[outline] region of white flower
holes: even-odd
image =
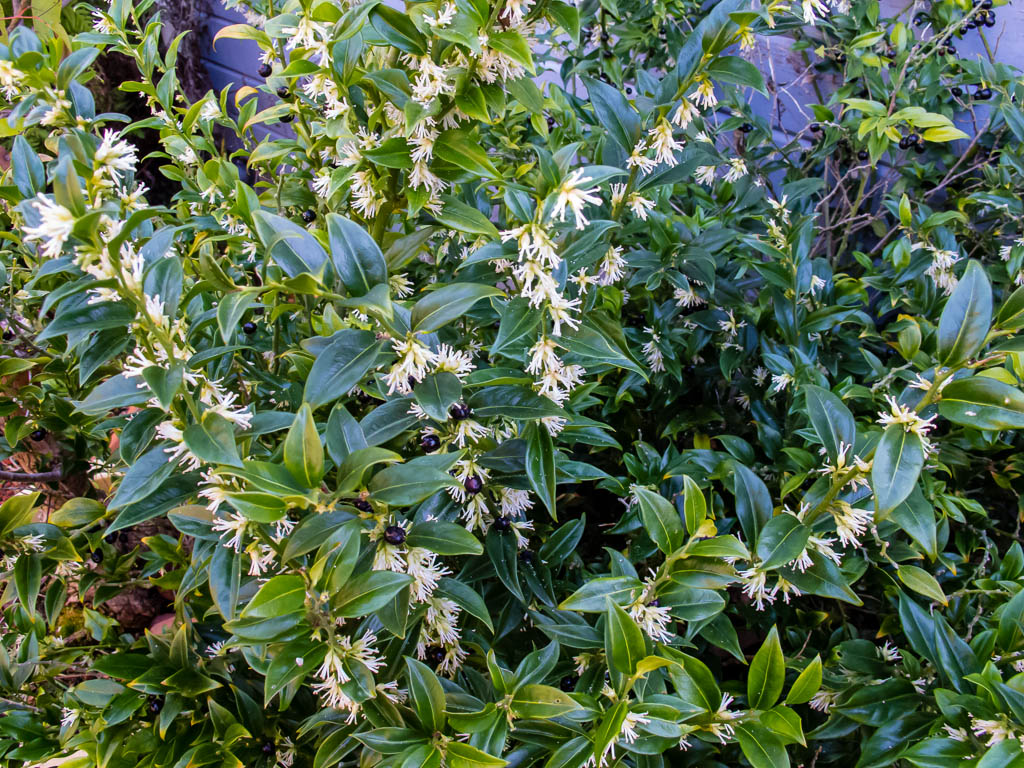
[[[809,705],[812,709],[826,713],[830,711],[832,707],[835,703],[838,697],[837,693],[824,690],[819,690],[810,700]]]
[[[772,386],[770,390],[770,394],[777,394],[785,390],[794,380],[790,374],[785,372],[781,374],[772,375]]]
[[[620,737],[625,741],[630,744],[634,743],[638,736],[636,729],[636,725],[645,725],[650,723],[650,718],[640,713],[628,712],[620,728]]]
[[[326,199],[329,195],[332,178],[332,170],[329,168],[321,168],[314,177],[312,184],[312,190],[320,198]]]
[[[778,587],[769,590],[766,585],[767,573],[754,567],[738,573],[739,577],[745,582],[742,591],[754,602],[755,608],[759,611],[764,610],[766,603],[770,604],[775,602]]]
[[[137,160],[135,147],[127,141],[118,140],[117,132],[110,130],[104,132],[102,141],[94,156],[94,161],[100,174],[105,171],[115,180],[120,178],[120,172],[134,171]]]
[[[727,182],[734,182],[747,175],[747,166],[742,158],[735,157],[729,160],[729,169],[723,179]]]
[[[677,162],[674,152],[684,149],[685,144],[674,140],[672,125],[663,116],[654,128],[650,129],[648,133],[650,140],[651,146],[655,151],[655,162],[675,166]]]
[[[226,517],[215,517],[212,523],[212,530],[219,532],[222,534],[230,533],[231,535],[227,541],[223,543],[225,547],[233,549],[237,552],[241,552],[243,539],[246,533],[249,523],[248,519],[236,512],[232,512]]]
[[[581,187],[591,181],[591,177],[583,176],[583,169],[575,169],[562,183],[558,190],[552,213],[553,217],[558,217],[558,221],[564,221],[567,207],[574,213],[576,229],[582,229],[589,222],[583,213],[583,209],[587,203],[598,205],[602,203],[597,186],[590,189],[582,189]]]
[[[26,241],[43,241],[42,255],[47,258],[56,258],[60,256],[64,245],[70,237],[76,221],[75,216],[67,208],[40,194],[32,203],[40,217],[40,224],[35,227],[24,227]]]
[[[695,169],[694,176],[696,181],[703,185],[709,186],[713,184],[716,176],[716,166],[710,165],[706,165],[704,166],[699,166]]]
[[[860,546],[860,538],[867,530],[873,519],[873,511],[855,508],[848,503],[840,500],[835,502],[831,510],[836,526],[836,531],[840,541],[843,545],[856,547]]]
[[[532,4],[531,0],[506,0],[505,7],[499,17],[506,19],[513,25],[519,25],[524,19],[524,14],[529,11]]]
[[[620,280],[624,277],[624,269],[626,263],[622,256],[623,249],[619,246],[611,246],[602,258],[599,264],[598,284],[604,286],[612,285]]]
[[[914,433],[925,440],[928,434],[933,427],[934,416],[924,420],[914,411],[908,407],[899,403],[894,396],[885,396],[890,409],[888,413],[883,411],[878,414],[878,422],[886,427],[894,425],[902,425],[905,431]]]
[[[661,372],[665,370],[662,353],[658,346],[660,336],[651,327],[645,327],[644,331],[650,336],[650,340],[643,345],[642,351],[652,372]]]
[[[688,308],[698,307],[704,304],[705,300],[691,288],[687,289],[681,288],[674,289],[673,297],[676,302],[677,306]]]
[[[447,344],[441,344],[433,357],[434,372],[439,372],[443,371],[452,373],[461,378],[465,377],[476,367],[472,360],[472,355],[467,352],[455,349]]]
[[[450,575],[451,571],[437,562],[437,555],[429,550],[421,547],[410,547],[407,553],[407,573],[414,578],[411,588],[411,595],[418,602],[424,602],[429,599],[436,588],[439,581],[442,577]]]
[[[432,27],[440,28],[444,28],[450,25],[454,19],[457,11],[457,7],[454,3],[449,1],[439,10],[436,17],[428,15],[424,15],[424,21]],[[508,7],[505,11],[508,12]]]
[[[657,166],[657,161],[646,156],[648,146],[645,140],[641,138],[636,144],[632,150],[630,155],[627,159],[627,168],[638,168],[643,174],[647,174]]]
[[[683,129],[689,126],[693,119],[699,115],[699,110],[688,100],[684,98],[673,115],[672,122],[677,126]]]
[[[698,82],[695,90],[690,94],[688,98],[694,100],[701,109],[705,109],[716,106],[718,101],[714,91],[714,86],[711,80],[706,76],[702,76]]]
[[[411,392],[410,378],[418,383],[427,375],[427,368],[434,360],[434,354],[414,336],[404,340],[392,340],[393,351],[401,358],[392,368],[386,376],[385,380],[389,387],[388,394],[392,394],[396,391],[405,394]]]
[[[23,72],[15,67],[9,60],[4,59],[0,59],[0,90],[8,100],[12,100],[18,95],[20,88],[20,83],[24,76]]]
[[[985,745],[990,746],[1008,739],[1016,739],[1017,735],[1005,718],[995,720],[976,718],[972,718],[971,725],[971,729],[977,738],[984,739],[987,735],[988,739]]]
[[[828,14],[828,9],[821,0],[801,0],[801,9],[804,22],[814,27],[816,21],[824,17]]]

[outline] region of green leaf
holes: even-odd
[[[302,404],[285,439],[284,446],[284,464],[294,477],[307,488],[317,488],[324,473],[324,451],[309,404]]]
[[[52,524],[63,527],[77,527],[87,525],[104,516],[106,510],[103,504],[95,500],[82,497],[76,497],[65,502],[60,508],[50,515],[48,521]],[[10,499],[27,498],[24,496],[15,496]]]
[[[407,547],[421,547],[443,556],[470,555],[479,555],[483,553],[484,548],[480,541],[472,533],[461,526],[453,523],[437,520],[414,523],[407,534],[406,543]]]
[[[687,475],[683,475],[684,489],[684,517],[687,531],[692,537],[706,518],[707,512],[707,504],[703,493],[695,481]]]
[[[360,225],[336,213],[329,213],[326,218],[329,240],[331,261],[342,282],[352,296],[361,296],[367,293],[376,285],[386,283],[388,278],[387,265],[380,247]]]
[[[262,210],[257,210],[252,213],[257,234],[273,260],[283,269],[287,276],[293,278],[305,272],[316,276],[321,275],[328,261],[328,254],[313,235],[300,226],[281,216]]]
[[[338,491],[343,492],[350,492],[362,487],[364,475],[368,469],[378,464],[392,464],[401,462],[402,458],[400,454],[390,450],[375,446],[359,449],[349,454],[338,469]]]
[[[374,334],[368,331],[349,329],[343,329],[331,335],[313,363],[306,380],[304,399],[314,408],[332,402],[343,396],[361,382],[363,378],[377,363],[382,347],[382,342],[378,342]]]
[[[447,422],[449,417],[448,410],[455,403],[461,399],[462,393],[462,384],[458,377],[448,371],[442,371],[428,376],[414,386],[414,395],[417,402],[428,416],[442,423]]]
[[[599,124],[606,130],[609,138],[623,153],[629,155],[640,136],[642,126],[639,116],[633,107],[619,90],[606,83],[584,76],[582,79]]]
[[[512,711],[521,718],[536,718],[547,719],[560,716],[580,708],[578,704],[565,693],[554,687],[538,684],[527,684],[516,689],[511,704]]]
[[[18,597],[24,609],[30,616],[34,616],[36,611],[36,604],[41,586],[42,574],[42,563],[40,557],[34,554],[23,554],[14,561],[14,582]]]
[[[335,606],[332,614],[338,618],[362,617],[377,611],[390,601],[399,591],[412,582],[412,576],[388,571],[370,571],[359,574],[346,583],[334,598]]]
[[[108,511],[115,511],[149,496],[169,477],[176,467],[176,463],[170,460],[165,450],[165,444],[161,444],[144,454],[127,470],[118,487],[117,491],[108,506]]]
[[[457,129],[443,131],[434,142],[434,155],[439,159],[463,169],[480,177],[498,179],[503,178],[499,170],[494,166],[478,138],[473,136],[468,131]]]
[[[518,555],[514,537],[508,532],[502,533],[492,525],[486,534],[485,545],[488,556],[501,583],[522,603],[526,602],[518,576]]]
[[[467,402],[476,417],[483,418],[502,417],[519,421],[536,420],[554,416],[566,417],[566,412],[552,400],[537,393],[525,386],[507,385],[487,385],[479,389]]]
[[[391,45],[406,53],[418,55],[424,55],[427,51],[427,43],[424,37],[417,29],[408,15],[388,6],[381,4],[373,8],[369,15],[370,22],[375,30]]]
[[[933,505],[925,498],[919,487],[915,486],[911,494],[891,511],[890,517],[898,525],[934,560],[938,555],[937,534],[935,512]]]
[[[736,738],[744,755],[754,768],[789,768],[790,762],[784,745],[779,737],[763,728],[752,724],[737,724],[735,728]]]
[[[773,508],[771,496],[764,482],[746,466],[735,461],[731,463],[733,468],[733,490],[736,500],[736,513],[744,535],[748,541],[756,541],[761,528],[771,519]]]
[[[452,768],[501,768],[509,763],[501,758],[492,756],[481,750],[469,744],[456,741],[449,741],[446,748],[447,767]]]
[[[150,390],[136,379],[127,377],[123,374],[118,374],[96,387],[82,400],[72,401],[76,409],[83,414],[91,416],[101,416],[113,409],[130,406],[140,405],[146,402],[150,396]]]
[[[242,463],[236,445],[233,424],[213,411],[208,411],[203,416],[200,424],[189,425],[184,431],[183,439],[190,452],[204,462],[241,467]]]
[[[811,549],[808,554],[812,561],[813,565],[802,572],[798,569],[787,568],[783,569],[782,574],[784,578],[795,586],[802,592],[839,600],[859,606],[863,603],[850,587],[845,577],[832,560]]]
[[[451,195],[441,195],[440,197],[444,205],[440,213],[433,213],[434,217],[443,225],[457,231],[472,235],[480,235],[497,241],[499,234],[497,228],[485,215],[475,208],[466,204]]]
[[[550,435],[543,425],[534,423],[527,438],[526,457],[526,475],[531,487],[548,510],[553,520],[557,520],[556,497],[556,478],[554,446]]]
[[[800,673],[791,687],[784,702],[788,705],[797,705],[809,702],[819,690],[822,682],[822,662],[819,654]]]
[[[478,619],[493,633],[494,627],[486,604],[481,596],[472,588],[453,578],[443,577],[439,581],[436,593],[438,597],[444,597],[450,599],[461,607],[469,614]]]
[[[419,300],[412,309],[411,322],[413,330],[423,334],[435,331],[452,321],[465,315],[476,303],[485,298],[503,295],[501,290],[493,286],[471,283],[453,283],[431,292]]]
[[[801,555],[812,531],[794,515],[784,512],[770,519],[759,533],[755,552],[762,562],[760,567],[765,570],[773,569],[791,562]]]
[[[264,584],[242,612],[241,618],[271,618],[280,615],[298,612],[305,607],[306,591],[305,583],[302,577],[296,574],[276,575]]]
[[[389,466],[374,475],[369,485],[369,489],[374,500],[394,506],[409,506],[419,503],[435,493],[447,487],[457,487],[458,483],[448,474],[446,469],[439,469],[423,461],[421,457],[404,464]],[[453,464],[458,454],[448,454]]]
[[[237,333],[241,319],[247,310],[255,304],[253,290],[243,290],[224,295],[220,300],[217,307],[217,324],[222,339],[225,344],[230,344]]]
[[[303,520],[287,539],[282,557],[283,562],[294,558],[299,557],[319,547],[328,540],[347,523],[351,523],[354,515],[344,510],[335,510],[330,512],[312,515]],[[348,534],[358,536],[359,532],[357,523],[353,523],[349,525]]]
[[[911,589],[943,605],[948,605],[948,600],[937,580],[928,572],[916,566],[904,564],[897,567],[897,573],[901,582]]]
[[[902,425],[896,423],[886,428],[878,444],[873,461],[871,479],[877,507],[882,513],[890,511],[907,498],[916,486],[925,459],[923,442],[916,433],[906,431]]]
[[[491,357],[503,354],[514,357],[517,352],[521,352],[534,343],[536,336],[536,330],[542,319],[542,314],[532,307],[526,298],[517,297],[499,306],[498,312],[501,319],[497,334],[490,348]]]
[[[985,376],[975,376],[970,378],[955,380],[944,387],[938,406],[940,415],[958,424],[981,430],[991,430],[1024,429],[1024,394],[1020,390],[1001,381]]]
[[[764,79],[757,67],[744,59],[737,56],[717,56],[709,63],[706,71],[713,79],[746,87],[751,87],[763,94],[767,95]]]
[[[680,516],[674,505],[658,493],[639,486],[633,486],[631,490],[638,503],[642,522],[645,530],[661,551],[667,555],[681,548],[685,534]]]
[[[856,429],[853,415],[840,398],[828,390],[812,385],[806,385],[803,389],[807,403],[808,415],[814,430],[826,450],[831,463],[836,465],[840,452],[840,446],[844,446],[847,451],[851,451],[856,441]]]
[[[606,607],[606,599],[611,599],[619,605],[625,605],[632,602],[643,585],[637,577],[622,577],[602,577],[589,580],[572,595],[559,605],[559,609],[583,612],[603,612]]]
[[[635,621],[628,613],[609,597],[606,600],[605,651],[610,664],[616,671],[623,675],[631,675],[636,672],[639,661],[647,655],[645,639],[642,631]]]
[[[977,260],[970,260],[965,272],[947,302],[939,320],[937,353],[940,361],[947,366],[957,366],[971,358],[983,347],[991,325],[993,307],[991,286],[983,266]]]
[[[996,323],[998,327],[1009,330],[1019,330],[1024,327],[1024,285],[1014,291],[1004,302],[1000,308],[997,316]]]
[[[409,694],[412,706],[423,728],[430,733],[442,732],[446,723],[445,712],[446,705],[444,692],[440,682],[432,670],[420,662],[406,656],[407,677],[409,686]]]
[[[777,628],[773,626],[761,647],[755,655],[750,665],[747,684],[748,703],[751,708],[765,710],[774,706],[782,691],[785,679],[785,661],[778,636]]]

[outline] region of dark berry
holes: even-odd
[[[749,123],[743,123],[738,129],[743,133],[750,133],[753,129],[753,125]]]
[[[904,150],[909,149],[909,144],[905,136],[901,137],[898,143],[899,149]]]
[[[14,340],[15,336],[14,332],[8,329],[3,332],[3,339],[7,341]]]
[[[289,89],[285,86],[281,86],[276,91],[277,95],[282,99],[288,98],[290,94]]]
[[[509,518],[505,516],[501,516],[496,518],[493,524],[493,526],[497,531],[501,532],[505,532],[509,530],[511,526]]]
[[[945,53],[949,55],[956,56],[957,50],[953,44],[947,44],[945,48]]]
[[[288,113],[280,118],[280,122],[285,123],[290,123],[294,118],[294,114]]]
[[[100,550],[95,550],[91,553],[90,557],[93,562],[97,564],[102,562],[104,558],[103,552]]]
[[[816,122],[809,124],[809,129],[812,133],[816,133],[821,131],[821,125]]]
[[[857,156],[859,161],[863,162],[868,160],[869,156],[869,152],[863,149],[858,152]]]
[[[979,4],[981,8],[986,9],[991,9],[993,6],[993,0],[983,0]]]
[[[917,154],[921,154],[926,151],[926,147],[924,143],[918,143],[913,145],[913,149]]]
[[[447,654],[444,648],[439,645],[428,646],[426,650],[426,659],[436,666],[442,663],[445,659]]]
[[[458,403],[450,407],[449,414],[454,420],[459,421],[466,419],[471,415],[471,409],[466,404]]]
[[[263,744],[261,750],[264,755],[268,755],[274,754],[276,748],[273,742],[267,742]]]
[[[403,527],[396,525],[386,527],[384,534],[384,539],[389,544],[396,545],[401,545],[406,540],[406,533]]]
[[[968,30],[976,28],[978,24],[977,20],[972,18],[965,23],[965,25]]]
[[[602,43],[607,43],[610,39],[610,35],[606,32],[602,32],[601,36],[600,37]]]
[[[40,428],[33,431],[30,436],[33,441],[41,441],[45,438],[47,434],[46,430]]]
[[[913,21],[914,25],[919,27],[924,25],[928,21],[928,17],[924,13],[919,13],[915,15]]]
[[[985,26],[990,28],[995,26],[996,20],[995,12],[989,11],[986,17],[984,22]]]
[[[519,560],[524,564],[532,566],[535,562],[535,556],[533,552],[529,550],[523,550],[519,555]]]
[[[109,534],[104,537],[104,541],[109,544],[114,544],[118,538],[118,534],[115,532]]]
[[[916,144],[920,142],[920,136],[915,133],[910,133],[906,138],[908,145],[912,145]]]
[[[963,93],[963,89],[958,86],[953,86],[951,89],[951,94],[956,98],[962,97]]]
[[[440,446],[440,440],[438,436],[433,434],[427,434],[422,437],[421,442],[421,447],[425,452],[430,453],[437,450]]]
[[[303,211],[301,215],[302,220],[306,223],[311,223],[316,220],[317,216],[316,212],[310,209],[306,209],[308,210]]]
[[[355,508],[361,511],[368,513],[372,512],[372,507],[369,502],[363,499],[357,499],[352,502],[352,504]]]
[[[990,88],[986,87],[982,87],[977,89],[974,95],[976,99],[982,100],[986,100],[992,97],[992,92]]]
[[[252,321],[248,321],[243,324],[242,328],[243,332],[249,335],[255,333],[257,329],[257,325]]]
[[[847,58],[846,54],[845,54],[840,53],[836,58],[837,63],[841,65],[845,64],[847,60]]]
[[[560,689],[564,692],[574,692],[578,678],[571,676],[564,676],[560,682]]]
[[[265,63],[260,65],[258,69],[258,73],[260,77],[267,78],[272,74],[273,70],[272,65]]]
[[[548,116],[546,120],[548,131],[554,130],[556,123],[554,117]]]
[[[480,492],[483,487],[483,483],[479,477],[471,476],[464,481],[464,487],[467,493],[474,495]]]

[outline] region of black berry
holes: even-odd
[[[821,132],[821,125],[816,122],[809,124],[809,130],[814,133]]]
[[[556,124],[554,118],[549,115],[546,120],[548,131],[554,130]]]
[[[743,123],[738,129],[743,133],[750,133],[753,129],[753,125],[749,123]]]
[[[913,149],[917,154],[921,154],[926,151],[926,147],[924,143],[918,143],[913,145]]]
[[[958,98],[962,97],[963,93],[963,89],[958,86],[953,86],[951,89],[951,93],[954,97]]]
[[[430,453],[437,450],[440,446],[440,440],[438,436],[433,434],[427,434],[422,437],[421,442],[421,447],[425,452]]]
[[[14,332],[8,329],[3,332],[3,339],[8,341],[13,340],[15,336]]]
[[[923,26],[928,21],[928,17],[924,13],[919,13],[914,16],[913,22],[915,26]]]
[[[280,98],[284,99],[289,97],[290,93],[289,89],[285,86],[282,86],[277,89],[276,93]]]
[[[162,708],[162,703],[161,699],[155,696],[150,696],[148,699],[148,708],[151,713],[158,713]]]
[[[275,750],[275,746],[273,742],[267,742],[263,744],[261,750],[264,755],[268,755],[274,754]]]
[[[310,209],[306,209],[308,210],[303,211],[301,215],[302,220],[306,223],[312,223],[317,217],[316,212]]]
[[[602,32],[601,36],[600,37],[602,43],[607,43],[610,39],[610,35],[606,32]]]
[[[866,150],[860,150],[857,155],[858,159],[863,162],[868,160],[869,156],[869,152]]]
[[[257,325],[252,321],[248,321],[243,324],[242,328],[243,332],[249,335],[255,333],[257,329]]]
[[[102,562],[104,558],[103,552],[100,550],[95,550],[91,553],[90,557],[93,562],[97,564]]]
[[[991,9],[993,6],[993,0],[983,0],[979,4],[981,8],[986,9]]]
[[[290,123],[294,118],[294,114],[288,113],[280,118],[280,122],[285,123]]]
[[[483,483],[478,476],[470,476],[464,482],[464,487],[468,494],[474,495],[480,492],[483,487]]]
[[[384,534],[384,538],[387,543],[394,545],[401,545],[406,540],[406,533],[403,527],[396,525],[386,527]]]
[[[33,441],[39,441],[44,440],[47,434],[46,430],[40,428],[33,431],[30,436]]]
[[[114,544],[118,538],[118,534],[115,532],[109,534],[104,537],[104,541],[109,544]]]
[[[453,420],[460,421],[466,419],[471,415],[471,410],[466,404],[458,403],[450,407],[449,413]]]
[[[261,316],[265,314],[265,308],[261,307],[257,307],[253,309],[253,314],[257,316]]]
[[[559,686],[563,692],[574,692],[578,678],[571,676],[566,676],[561,679]]]
[[[846,63],[847,59],[847,58],[846,54],[840,53],[836,58],[837,63],[841,65]]]
[[[900,138],[898,145],[901,150],[905,150],[909,148],[909,144],[905,136]]]
[[[911,133],[906,137],[908,145],[912,145],[916,144],[920,142],[920,136],[915,133]]]
[[[986,100],[992,97],[992,92],[990,88],[987,87],[977,88],[974,95],[976,99],[982,100]]]
[[[434,665],[436,666],[442,663],[445,659],[447,654],[444,648],[439,645],[428,646],[426,650],[426,659]]]
[[[368,513],[372,512],[372,507],[369,502],[363,499],[357,499],[352,502],[352,504],[355,508],[361,511]]]
[[[995,26],[996,20],[995,12],[989,11],[986,17],[984,22],[985,26],[990,28]]]
[[[501,532],[505,532],[509,530],[511,526],[509,518],[505,516],[501,516],[496,518],[493,524],[493,526],[497,531]]]
[[[267,78],[272,74],[273,70],[272,65],[265,63],[260,65],[258,69],[258,73],[260,77]]]

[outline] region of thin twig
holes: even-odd
[[[62,479],[62,467],[59,465],[51,470],[46,472],[34,473],[12,472],[13,471],[0,470],[0,480],[11,482],[33,483],[40,482],[56,482]]]

